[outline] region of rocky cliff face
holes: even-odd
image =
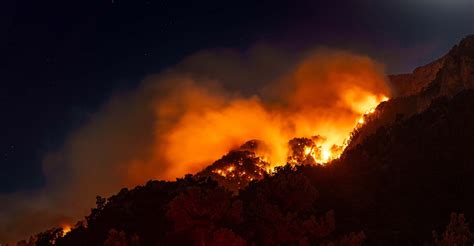
[[[392,87],[395,91],[395,95],[399,97],[408,96],[416,94],[420,92],[425,88],[435,79],[438,72],[443,66],[445,61],[445,56],[435,61],[424,66],[419,67],[414,70],[411,74],[406,74],[390,75],[389,78]]]
[[[389,75],[390,82],[395,92],[395,97],[405,97],[414,95],[429,94],[433,96],[449,96],[465,89],[474,88],[474,35],[470,35],[463,39],[459,44],[455,46],[443,57],[429,64],[417,68],[410,74]]]
[[[372,134],[378,129],[383,126],[389,126],[396,121],[400,121],[406,119],[425,110],[435,101],[442,97],[450,98],[462,91],[469,89],[474,89],[474,35],[470,35],[463,39],[459,44],[455,46],[443,57],[427,65],[418,68],[411,74],[398,75],[390,76],[390,81],[395,91],[395,97],[388,101],[379,105],[373,117],[367,121],[363,128],[354,133],[348,150],[363,142],[366,137]]]
[[[432,86],[437,87],[439,95],[453,95],[463,90],[474,88],[474,35],[471,35],[462,40],[459,45],[453,47],[446,57],[444,64],[437,74]]]

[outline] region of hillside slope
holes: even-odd
[[[189,175],[174,182],[152,181],[131,190],[124,189],[108,199],[98,198],[96,208],[70,232],[63,236],[62,228],[55,228],[34,237],[20,245],[184,245],[272,245],[279,244],[324,245],[328,244],[343,245],[411,245],[432,244],[432,230],[442,231],[447,223],[451,212],[464,213],[469,221],[474,221],[474,181],[474,161],[472,153],[474,138],[474,36],[469,36],[445,56],[433,80],[416,86],[419,91],[393,99],[380,105],[364,127],[355,132],[350,146],[339,159],[326,166],[314,165],[287,166],[270,175],[263,172],[268,163],[256,156],[252,149],[257,142],[250,141],[238,149],[231,152],[197,175]],[[246,171],[245,180],[235,177],[220,180],[221,175],[213,175],[231,163],[239,163],[235,167]],[[466,237],[466,241],[471,243],[474,238]],[[308,139],[296,139],[298,144]]]
[[[474,184],[471,179],[474,175],[474,160],[472,154],[474,139],[474,91],[470,90],[461,93],[450,99],[444,97],[437,100],[423,113],[378,129],[376,133],[367,138],[363,143],[348,151],[328,169],[330,179],[326,184],[329,188],[328,200],[334,200],[331,206],[348,218],[355,216],[356,220],[365,225],[363,229],[373,242],[385,242],[393,244],[420,243],[429,239],[430,231],[442,225],[450,212],[463,212],[474,220],[474,201],[471,196],[474,191]],[[348,207],[337,208],[339,204],[348,204]],[[314,177],[313,180],[322,180],[322,177]]]

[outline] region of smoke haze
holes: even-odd
[[[173,180],[186,174],[198,172],[230,150],[251,139],[263,140],[268,148],[261,152],[273,165],[284,165],[286,161],[288,140],[294,137],[307,137],[319,135],[327,139],[323,144],[326,148],[342,144],[354,127],[359,116],[379,103],[382,97],[390,96],[382,66],[367,57],[343,51],[320,49],[300,54],[289,54],[267,47],[259,46],[243,54],[228,50],[206,51],[193,55],[174,67],[145,79],[139,87],[131,91],[116,94],[91,117],[87,124],[72,132],[62,147],[44,157],[43,168],[47,183],[43,189],[33,192],[2,195],[0,207],[0,242],[8,242],[26,238],[33,233],[66,223],[72,223],[84,217],[94,205],[96,195],[109,196],[123,187],[132,187],[153,179]]]

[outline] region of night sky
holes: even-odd
[[[407,72],[444,54],[463,37],[474,32],[474,0],[463,0],[335,1],[210,1],[150,0],[41,1],[29,0],[20,1],[4,0],[0,5],[0,193],[7,193],[38,188],[45,184],[40,163],[45,154],[61,145],[72,130],[81,126],[113,93],[136,87],[145,76],[162,70],[177,63],[185,57],[203,49],[222,48],[245,50],[256,44],[264,43],[295,51],[317,45],[348,49],[369,55],[386,64],[388,73]]]

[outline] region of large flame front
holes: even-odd
[[[340,156],[347,144],[347,140],[354,128],[364,124],[364,116],[373,113],[377,105],[388,98],[390,94],[385,82],[385,77],[379,66],[368,58],[343,52],[323,52],[310,56],[288,73],[264,88],[263,93],[249,97],[237,96],[219,89],[214,86],[205,86],[188,77],[173,77],[173,86],[165,86],[166,91],[156,104],[157,118],[155,156],[148,164],[148,168],[144,168],[142,163],[136,161],[129,171],[132,175],[141,177],[153,169],[153,163],[168,163],[167,169],[156,174],[157,178],[173,179],[188,173],[196,173],[229,151],[250,139],[259,139],[265,143],[264,147],[257,148],[256,153],[270,164],[268,171],[278,166],[301,161],[292,159],[288,141],[296,137],[303,137],[313,139],[315,145],[303,150],[316,163],[324,164]],[[224,169],[219,171],[223,175],[233,175],[233,170]]]
[[[321,164],[323,165],[331,161],[340,157],[340,156],[347,146],[350,139],[349,133],[342,142],[329,144],[326,138],[316,137],[312,137],[312,139],[295,139],[290,142],[290,148],[293,152],[288,155],[288,163],[294,165],[312,163]],[[366,100],[368,103],[361,105],[361,109],[366,108],[365,113],[354,120],[353,131],[361,127],[366,123],[366,119],[376,111],[376,107],[382,102],[389,100],[389,97],[383,96],[370,97]],[[298,152],[295,148],[303,148],[303,151]],[[295,143],[291,142],[296,140],[300,140]],[[376,101],[372,99],[376,97]],[[294,146],[295,144],[300,146]]]
[[[330,145],[325,137],[318,136],[314,136],[309,138],[305,137],[293,138],[288,143],[287,162],[281,163],[267,163],[271,157],[265,151],[265,145],[262,141],[252,140],[246,143],[238,148],[231,151],[203,171],[197,176],[211,176],[230,190],[236,191],[248,185],[252,180],[264,178],[264,173],[272,174],[276,171],[275,167],[283,165],[287,163],[294,166],[299,165],[325,165],[331,161],[340,157],[350,140],[348,135],[343,143]],[[354,119],[353,126],[355,130],[363,126],[370,116],[376,112],[375,106],[367,110],[358,119]],[[376,104],[388,100],[385,95],[377,98]],[[366,104],[368,108],[371,104]]]

